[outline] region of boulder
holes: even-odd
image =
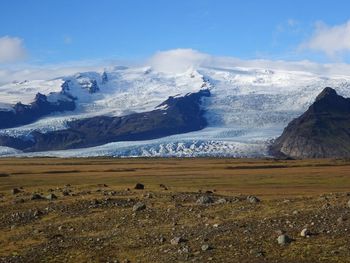
[[[134,189],[139,190],[143,190],[144,189],[144,185],[140,183],[137,183],[134,188]]]

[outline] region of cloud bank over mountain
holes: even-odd
[[[182,73],[190,69],[197,69],[202,67],[209,68],[224,68],[237,67],[256,68],[276,70],[301,71],[313,73],[325,76],[344,75],[349,75],[350,69],[350,65],[345,63],[317,63],[306,60],[298,61],[272,60],[264,59],[245,60],[234,57],[222,56],[215,56],[201,52],[197,50],[184,48],[186,49],[177,49],[157,52],[149,58],[142,61],[135,62],[127,61],[111,61],[103,60],[79,61],[67,63],[39,66],[24,64],[13,67],[4,67],[0,68],[0,84],[17,81],[40,79],[46,80],[51,79],[65,75],[70,75],[78,72],[91,71],[96,71],[101,72],[106,68],[119,65],[126,66],[134,65],[141,66],[148,66],[157,71],[167,73],[177,74]]]

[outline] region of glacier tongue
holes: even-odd
[[[10,98],[13,102],[24,99],[29,101],[28,88],[32,86],[47,94],[52,91],[56,91],[65,80],[71,80],[69,92],[73,96],[77,98],[77,108],[74,112],[68,113],[53,114],[34,123],[20,127],[4,130],[0,130],[0,134],[11,134],[15,136],[24,136],[34,130],[42,132],[63,129],[69,120],[101,115],[117,116],[152,110],[170,96],[182,96],[190,92],[196,92],[204,88],[210,88],[212,96],[204,99],[203,104],[209,125],[206,129],[200,131],[166,137],[161,139],[138,142],[116,142],[91,148],[40,153],[22,153],[6,148],[0,148],[0,155],[53,156],[138,156],[213,156],[258,157],[267,155],[267,147],[271,139],[279,136],[287,123],[304,112],[323,88],[327,86],[334,87],[341,96],[350,97],[350,76],[323,77],[318,75],[306,72],[258,69],[254,68],[208,68],[190,69],[186,72],[181,74],[173,74],[157,72],[148,67],[136,68],[130,68],[118,67],[101,73],[95,72],[80,73],[73,76],[69,76],[48,81],[39,81],[11,84],[0,87],[0,103],[4,103],[3,98]],[[95,80],[98,88],[95,92],[89,92]],[[19,87],[14,94],[9,92],[14,86]]]

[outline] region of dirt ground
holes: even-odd
[[[350,262],[350,160],[309,160],[295,161],[273,160],[227,159],[110,159],[105,158],[85,159],[25,158],[21,159],[0,159],[0,262],[257,262]],[[277,238],[283,236],[287,239],[284,245],[279,244]],[[145,189],[134,189],[137,183],[143,184]],[[306,236],[301,236],[302,229],[307,229]]]

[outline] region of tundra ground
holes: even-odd
[[[350,262],[350,208],[348,202],[350,198],[350,160],[307,160],[299,161],[232,159],[70,159],[39,158],[35,159],[25,158],[21,159],[0,159],[0,262],[298,262]],[[278,244],[277,238],[283,234],[289,237],[285,245]],[[133,189],[137,183],[144,184],[144,189]],[[303,229],[307,229],[306,238],[299,235]]]

